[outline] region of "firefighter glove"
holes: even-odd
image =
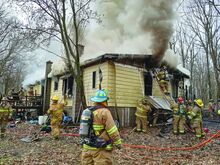
[[[122,149],[122,145],[115,145],[115,146],[118,150]]]

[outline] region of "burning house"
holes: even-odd
[[[93,59],[85,61],[82,65],[84,72],[84,83],[86,100],[88,105],[91,105],[90,98],[95,92],[98,88],[107,89],[109,96],[109,100],[108,105],[112,111],[113,116],[120,121],[121,126],[133,126],[135,119],[135,112],[137,104],[137,100],[144,97],[148,97],[151,103],[152,107],[158,110],[158,112],[164,115],[164,113],[171,112],[170,106],[168,102],[164,98],[164,93],[160,89],[160,88],[153,71],[159,67],[153,61],[153,56],[149,55],[110,54],[105,54]],[[179,68],[175,69],[169,68],[170,81],[169,82],[169,87],[171,95],[174,99],[178,97],[179,93],[179,82],[185,78],[189,78],[189,74],[184,70]]]
[[[138,2],[132,0],[120,1],[116,0],[106,1],[98,0],[97,7],[97,12],[103,16],[102,21],[102,25],[94,30],[89,32],[85,39],[85,51],[81,58],[88,57],[80,61],[83,69],[83,80],[87,105],[91,105],[90,98],[98,88],[107,89],[110,98],[109,105],[112,110],[113,116],[120,121],[121,126],[129,126],[134,125],[135,110],[137,100],[146,96],[150,100],[152,105],[155,109],[171,111],[169,104],[163,98],[163,94],[155,77],[155,73],[163,61],[173,29],[172,25],[173,19],[173,8],[174,0],[163,0],[159,1],[145,0],[141,0]],[[54,68],[48,77],[49,81],[45,82],[48,89],[44,89],[45,103],[49,104],[51,95],[58,95],[61,99],[65,93],[69,97],[67,111],[74,119],[78,120],[80,115],[81,106],[76,93],[77,89],[73,77],[69,74],[68,70],[61,69],[63,71],[53,72],[60,69],[53,63]],[[169,67],[173,64],[168,64],[168,72],[170,76],[169,87],[173,99],[177,98],[180,92],[179,87],[180,82],[189,77],[188,73],[177,67]],[[172,59],[165,60],[169,62],[177,61]],[[145,52],[149,52],[148,56]],[[183,83],[182,90],[185,85]]]

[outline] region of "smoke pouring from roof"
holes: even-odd
[[[98,27],[88,34],[86,44],[85,51],[85,55],[90,58],[92,58],[91,54],[92,55],[99,55],[105,53],[113,53],[146,54],[154,54],[155,59],[156,63],[161,61],[168,46],[168,42],[172,34],[173,5],[175,0],[120,0],[97,0],[97,9],[98,13],[102,15],[102,24]]]
[[[158,1],[152,0],[144,0],[150,4],[148,7],[146,7],[140,22],[141,28],[143,28],[145,32],[146,31],[151,31],[152,35],[152,43],[151,47],[152,49],[152,53],[154,56],[156,62],[160,62],[161,61],[166,50],[168,46],[168,43],[173,32],[172,25],[172,20],[173,14],[172,5],[174,2],[174,0],[156,0]]]

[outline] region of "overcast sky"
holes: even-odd
[[[30,53],[33,55],[34,55],[34,60],[30,60],[30,63],[28,63],[26,68],[27,72],[27,74],[23,83],[23,85],[27,85],[35,82],[35,81],[43,79],[45,75],[45,72],[46,62],[50,60],[51,61],[53,62],[61,59],[55,55],[44,50],[39,48],[39,49],[36,50]],[[50,51],[54,52],[56,54],[61,55],[62,53],[62,46],[60,43],[53,41],[52,41],[50,45],[47,49]]]

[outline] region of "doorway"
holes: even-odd
[[[152,88],[153,80],[152,76],[150,72],[144,72],[144,84],[145,90],[144,88],[145,92],[145,96],[152,96]]]

